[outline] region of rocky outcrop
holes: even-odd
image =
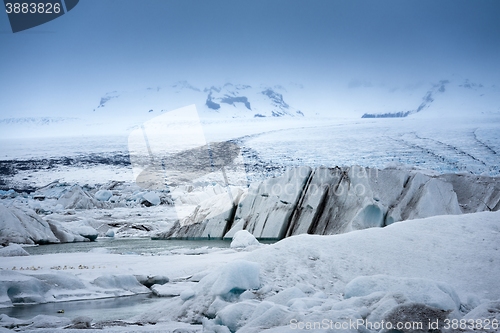
[[[409,220],[439,215],[459,214],[489,210],[498,210],[500,206],[500,178],[453,174],[449,175],[431,176],[414,171],[395,169],[385,169],[381,170],[354,166],[330,168],[322,167],[314,169],[302,167],[289,170],[280,177],[269,179],[259,184],[252,185],[245,193],[234,194],[232,199],[222,200],[216,197],[201,203],[192,215],[182,220],[169,232],[162,234],[162,238],[231,238],[238,230],[247,230],[259,239],[277,239],[305,233],[326,235],[343,233],[373,227],[383,227],[399,221]]]

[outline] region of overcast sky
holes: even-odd
[[[72,11],[55,20],[35,28],[14,34],[10,30],[7,15],[0,13],[0,116],[50,114],[53,110],[74,105],[95,106],[97,97],[112,90],[137,89],[185,80],[202,87],[226,82],[279,84],[300,83],[309,88],[327,92],[333,89],[369,85],[409,86],[449,78],[454,75],[493,84],[500,76],[500,0],[393,0],[351,0],[347,1],[323,0],[82,0]]]

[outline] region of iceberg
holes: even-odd
[[[230,245],[231,248],[245,248],[251,246],[259,245],[260,244],[256,238],[251,233],[246,230],[241,230],[236,232]]]
[[[23,210],[13,206],[7,207],[0,203],[0,242],[3,243],[37,244],[60,243],[59,239],[54,235],[48,223],[42,219],[33,211],[29,209]]]

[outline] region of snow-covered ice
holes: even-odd
[[[180,296],[184,291],[188,290],[192,290],[196,283],[197,282],[193,282],[188,281],[184,282],[168,283],[161,285],[153,285],[151,288],[152,292],[157,296],[163,297],[167,297]]]
[[[5,307],[13,301],[40,302],[125,295],[150,291],[138,282],[137,276],[169,276],[170,282],[152,287],[159,295],[173,295],[129,322],[155,322],[159,325],[203,325],[206,331],[258,332],[263,331],[284,332],[290,330],[294,322],[321,322],[324,318],[339,323],[349,320],[370,320],[374,322],[389,318],[401,318],[396,315],[410,309],[422,311],[451,319],[469,318],[475,313],[495,318],[494,302],[500,299],[498,279],[500,272],[498,262],[499,212],[483,212],[474,214],[439,216],[395,223],[383,228],[371,228],[333,236],[304,235],[292,236],[274,244],[248,248],[244,251],[225,250],[202,252],[195,255],[176,254],[149,256],[94,253],[54,254],[41,256],[5,257],[0,263],[2,278],[2,301]],[[109,326],[106,330],[112,332],[114,328]]]
[[[48,223],[39,217],[34,211],[30,210],[24,211],[15,207],[6,207],[2,204],[0,204],[0,218],[1,224],[0,235],[2,243],[8,241],[8,242],[29,244],[40,243],[55,243],[59,242],[52,232]]]
[[[259,265],[255,263],[240,260],[242,261],[234,261],[225,265],[220,272],[217,272],[217,278],[212,286],[211,293],[212,293],[226,299],[231,298],[233,294],[237,295],[247,290],[260,289],[259,270]]]
[[[29,254],[24,248],[17,244],[8,244],[10,245],[0,248],[0,256],[2,257],[21,256],[28,256]]]
[[[100,190],[96,192],[94,196],[99,201],[108,201],[113,195],[113,193],[109,190]]]
[[[250,246],[254,246],[259,244],[258,240],[251,233],[246,230],[241,230],[236,232],[232,238],[232,241],[230,245],[231,248],[245,248]]]
[[[340,235],[328,236],[304,235],[290,237],[271,245],[250,252],[243,261],[233,262],[203,278],[193,290],[195,295],[187,299],[175,298],[165,302],[165,307],[155,313],[144,314],[142,318],[146,320],[178,320],[190,322],[203,322],[207,331],[217,331],[217,327],[225,326],[231,331],[256,332],[281,326],[277,331],[289,331],[292,320],[318,322],[324,319],[338,321],[368,319],[372,322],[395,316],[396,310],[401,311],[405,308],[438,309],[444,318],[461,318],[474,308],[500,298],[500,286],[496,277],[500,272],[498,262],[499,213],[487,212],[455,216],[440,216],[397,223],[382,229],[367,229]],[[258,271],[260,276],[251,283],[248,279]],[[252,267],[246,262],[254,262],[256,266]]]
[[[1,240],[19,243],[75,242],[104,236],[119,238],[160,235],[170,230],[191,229],[191,235],[233,238],[234,247],[227,249],[203,247],[195,249],[178,248],[141,255],[125,251],[122,255],[106,249],[82,253],[17,256],[22,253],[17,246],[12,258],[12,245],[0,250],[11,254],[0,261],[0,299],[3,305],[52,302],[152,293],[163,297],[149,310],[138,316],[113,323],[91,321],[93,327],[104,327],[105,332],[146,332],[182,330],[189,332],[289,332],[300,323],[357,321],[404,320],[407,313],[426,313],[417,319],[499,319],[498,248],[500,193],[498,189],[500,138],[498,134],[499,118],[493,114],[466,119],[453,117],[430,126],[429,118],[419,115],[398,119],[264,119],[232,120],[202,119],[204,142],[222,143],[232,140],[228,147],[239,147],[238,166],[244,166],[244,184],[227,184],[221,175],[206,174],[188,182],[150,188],[137,183],[129,157],[126,137],[59,141],[46,139],[28,144],[22,140],[1,145],[2,162],[17,167],[17,171],[2,176],[2,181],[19,191],[0,191],[0,212],[10,236]],[[18,325],[27,331],[50,332],[66,326],[67,333],[77,330],[61,317],[36,317],[30,322],[0,316],[0,326]],[[333,182],[336,174],[328,174],[328,170],[339,170],[349,191],[328,201],[324,191],[301,191],[305,187]],[[328,226],[327,216],[342,216],[344,234],[325,236],[305,234]],[[260,244],[247,231],[251,229],[257,237],[291,236],[272,245]],[[272,188],[288,184],[289,192],[274,196]],[[142,284],[149,277],[168,277],[148,287]],[[159,141],[151,145],[159,160],[164,159]],[[377,168],[377,177],[356,177]],[[199,233],[194,226],[205,221],[211,223]],[[354,196],[361,185],[368,191],[365,196]],[[347,332],[381,332],[365,327]],[[308,174],[292,173],[291,166],[306,170]],[[228,230],[223,222],[231,219],[235,221]],[[27,146],[34,147],[30,152],[19,148]],[[221,96],[214,96],[214,103],[220,102]]]
[[[500,179],[496,177],[451,174],[445,175],[427,175],[419,171],[396,168],[375,169],[353,166],[332,168],[320,167],[313,169],[309,167],[300,167],[287,170],[283,175],[265,180],[238,192],[232,189],[231,196],[221,194],[200,202],[191,215],[176,222],[173,228],[157,235],[159,238],[174,239],[215,237],[229,239],[241,230],[246,230],[259,239],[281,239],[288,236],[306,233],[328,235],[375,227],[384,227],[395,222],[440,215],[496,210],[500,207]]]

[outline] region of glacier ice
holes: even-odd
[[[179,238],[184,239],[199,238],[212,239],[210,238],[221,239],[228,231],[228,221],[232,221],[236,209],[235,204],[239,199],[243,193],[243,189],[236,187],[231,187],[201,202],[191,214],[175,224],[173,228],[168,231],[161,237],[168,238]]]
[[[9,207],[0,204],[0,241],[3,243],[7,242],[27,244],[36,244],[59,243],[59,239],[54,235],[48,223],[42,219],[33,211],[29,209],[23,210],[13,206]]]
[[[147,205],[151,205],[156,206],[160,204],[161,202],[161,200],[159,196],[156,192],[152,191],[146,191],[148,192],[143,192],[140,194],[142,199],[141,203]]]
[[[117,296],[122,295],[124,290],[130,292],[129,294],[144,293],[148,293],[149,289],[143,285],[132,275],[114,275],[110,274],[97,277],[92,283],[96,286],[108,290],[107,292]]]
[[[396,277],[384,275],[374,275],[370,276],[361,276],[354,279],[345,286],[345,298],[368,296],[367,295],[377,292],[392,293],[399,293],[410,302],[419,303],[446,311],[458,311],[461,303],[458,296],[452,287],[447,284],[425,279]]]
[[[30,254],[19,245],[17,244],[8,244],[10,245],[0,248],[0,257],[22,256],[27,256]]]
[[[500,209],[500,179],[493,177],[453,174],[438,175],[430,176],[417,171],[389,168],[381,170],[356,166],[331,168],[321,167],[314,169],[303,167],[288,170],[281,176],[265,180],[261,183],[253,184],[243,192],[232,189],[232,198],[223,193],[201,201],[191,215],[180,220],[175,227],[160,236],[166,238],[232,238],[239,230],[246,230],[259,239],[278,239],[303,233],[328,235],[375,227],[384,227],[397,222],[439,215],[453,215],[471,212]]]
[[[237,231],[233,237],[232,241],[230,245],[231,248],[243,248],[259,244],[258,240],[251,233],[246,230],[239,230],[241,231]]]
[[[113,193],[109,190],[98,190],[94,195],[94,196],[97,200],[102,202],[103,201],[108,201],[113,195]]]
[[[468,318],[498,318],[498,302],[481,301],[473,302],[466,296],[473,292],[478,298],[496,300],[500,296],[496,277],[499,268],[490,261],[497,256],[495,248],[498,226],[498,213],[483,212],[474,214],[455,216],[440,216],[394,224],[384,228],[372,228],[344,234],[327,236],[309,235],[292,236],[272,245],[254,250],[245,259],[259,264],[259,283],[257,289],[243,293],[226,293],[237,284],[231,283],[222,291],[213,290],[218,286],[227,285],[220,280],[222,271],[232,266],[238,268],[237,261],[228,264],[220,271],[214,271],[199,282],[194,296],[176,308],[171,308],[160,317],[193,322],[201,320],[206,331],[245,332],[287,332],[291,330],[291,323],[302,322],[320,322],[325,318],[339,324],[351,321],[361,321],[367,326],[351,332],[367,332],[370,324],[389,320],[394,321],[417,320],[421,321]],[[469,315],[464,315],[465,303],[478,308]],[[242,297],[246,293],[252,293],[254,297]]]
[[[219,295],[225,298],[230,298],[231,294],[240,294],[247,290],[256,289],[260,288],[260,282],[259,275],[260,271],[258,263],[240,260],[226,264],[222,269],[214,283],[210,291],[215,295]]]

